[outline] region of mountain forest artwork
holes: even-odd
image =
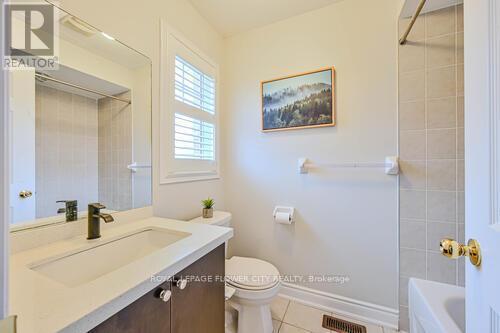
[[[274,80],[262,82],[262,117],[263,131],[270,131],[286,129],[331,126],[335,126],[334,111],[334,68],[329,68],[323,70],[301,74]]]

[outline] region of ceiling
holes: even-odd
[[[454,5],[461,3],[463,3],[463,0],[428,0],[423,8],[422,13],[426,13],[429,12]],[[421,0],[405,0],[400,16],[401,18],[411,17],[415,12]]]
[[[250,0],[190,0],[199,13],[213,25],[217,31],[225,37],[231,36],[248,30],[260,27],[294,16],[323,7],[343,0]]]
[[[145,56],[140,53],[116,40],[106,37],[98,30],[92,27],[91,26],[92,32],[87,35],[76,29],[66,22],[65,19],[75,17],[59,9],[58,8],[60,21],[59,24],[59,37],[64,40],[77,46],[82,47],[88,51],[111,61],[119,64],[127,68],[133,69],[148,65],[150,60]]]

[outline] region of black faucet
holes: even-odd
[[[109,214],[101,213],[100,210],[106,208],[105,206],[99,203],[93,203],[88,205],[88,235],[87,239],[89,240],[96,239],[101,237],[100,230],[100,221],[101,217],[106,223],[114,222],[114,218]]]
[[[66,222],[70,222],[75,221],[78,219],[78,204],[77,200],[58,200],[60,201],[56,201],[56,203],[64,203],[66,208],[62,208],[58,209],[57,213],[60,214],[65,213],[66,215]]]

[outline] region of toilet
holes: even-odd
[[[269,263],[260,259],[235,256],[226,260],[225,268],[226,272],[226,296],[227,302],[225,307],[230,309],[226,311],[226,316],[231,317],[225,321],[230,323],[232,319],[231,315],[235,310],[237,313],[237,333],[273,333],[273,328],[270,307],[271,302],[278,295],[281,285],[279,272],[276,267]],[[231,214],[227,212],[215,211],[213,218],[207,218],[199,217],[192,220],[190,222],[229,227],[232,218]],[[232,332],[229,326],[225,332]],[[226,256],[227,254],[227,242],[226,244]]]

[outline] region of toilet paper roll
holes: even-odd
[[[292,220],[291,222],[290,214],[285,212],[277,212],[275,216],[275,220],[277,223],[286,224],[291,224]]]

